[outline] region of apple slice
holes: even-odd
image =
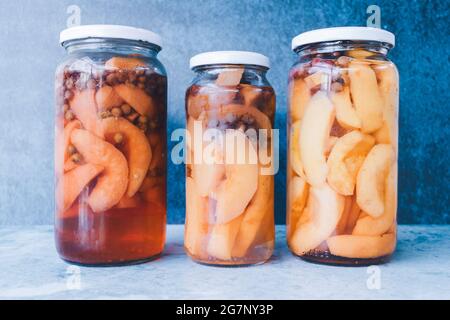
[[[376,75],[375,74],[371,67],[365,64],[357,62],[351,62],[349,66],[350,85],[351,95],[358,117],[362,122],[362,132],[367,133],[372,133],[379,129],[383,123],[383,101],[379,92]]]
[[[374,146],[368,154],[358,173],[357,178],[356,190],[358,206],[366,213],[375,218],[380,217],[385,211],[385,182],[391,166],[395,160],[395,155],[392,146],[388,144],[379,144]]]
[[[295,173],[299,176],[306,179],[300,153],[300,139],[301,121],[296,121],[291,127],[291,135],[289,145],[290,148],[289,152],[290,156],[290,164]]]
[[[298,255],[303,255],[316,248],[332,234],[336,227],[342,214],[345,203],[344,197],[335,192],[331,187],[326,184],[319,188],[315,187],[311,187],[308,202],[308,209],[310,212],[310,218],[307,222],[299,224],[294,233],[289,244],[293,251]]]
[[[304,179],[300,177],[294,176],[289,183],[288,214],[288,239],[294,233],[295,229],[305,207],[308,197],[308,185]]]
[[[290,84],[290,112],[292,121],[296,121],[302,119],[304,113],[304,109],[305,109],[311,97],[310,90],[303,79],[293,79]]]
[[[335,116],[335,109],[324,91],[318,91],[311,99],[305,111],[300,130],[300,136],[299,140],[300,146],[300,154],[307,180],[312,186],[319,187],[325,183],[328,172],[328,168],[325,155],[326,147],[329,137],[330,132]]]
[[[385,208],[384,212],[381,216],[377,218],[373,218],[372,216],[368,215],[359,219],[356,224],[353,230],[352,234],[355,235],[376,236],[381,235],[387,232],[395,221],[397,208],[397,170],[396,165],[392,165],[389,173],[386,179],[385,186]]]
[[[359,258],[364,259],[382,257],[390,254],[395,250],[396,240],[395,234],[391,233],[389,234],[385,234],[381,236],[367,236],[345,235],[341,235],[330,237],[327,242],[331,254],[338,256],[349,258]]]
[[[331,99],[336,109],[336,120],[338,121],[339,125],[346,129],[361,129],[362,123],[357,114],[355,109],[353,108],[352,103],[350,97],[350,90],[346,85],[343,90],[339,92],[331,92]]]
[[[327,180],[331,187],[342,195],[352,195],[354,192],[356,179],[348,169],[344,161],[344,160],[349,153],[356,148],[361,151],[358,155],[365,157],[374,144],[374,137],[367,135],[355,130],[348,133],[338,139],[331,152],[328,158],[327,163],[329,170]]]
[[[379,80],[379,89],[383,102],[383,126],[375,133],[375,137],[378,143],[387,143],[392,144],[396,149],[398,142],[398,114],[397,110],[399,90],[398,85],[398,72],[393,64],[379,65],[374,69]]]

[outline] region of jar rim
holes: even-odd
[[[382,29],[369,27],[335,27],[329,28],[317,29],[305,32],[298,35],[292,39],[291,48],[294,51],[301,46],[323,42],[353,40],[358,41],[372,41],[390,44],[393,48],[395,45],[395,35],[388,31]]]
[[[198,67],[210,65],[252,65],[264,67],[268,69],[270,68],[270,61],[268,57],[259,53],[255,52],[245,51],[213,51],[209,52],[205,52],[198,54],[194,56],[190,59],[190,69],[194,69]]]
[[[149,30],[140,28],[120,25],[85,25],[81,26],[78,26],[65,29],[60,34],[60,44],[64,46],[64,43],[74,40],[79,40],[92,38],[119,39],[147,42],[162,48],[162,38],[157,34]]]

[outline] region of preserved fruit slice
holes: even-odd
[[[114,57],[105,62],[105,68],[113,68],[125,70],[131,70],[135,69],[139,67],[145,68],[148,65],[142,60],[137,58],[123,57]]]
[[[219,74],[217,79],[215,83],[219,86],[236,86],[240,83],[242,76],[244,72],[244,69],[235,69],[233,70],[221,71]]]
[[[69,102],[70,108],[74,113],[76,117],[80,120],[84,128],[91,132],[99,137],[103,138],[101,126],[100,122],[97,116],[97,108],[95,100],[95,90],[88,89],[80,91],[75,90],[73,97]]]
[[[68,148],[70,142],[70,138],[71,134],[74,129],[81,129],[81,122],[77,120],[73,120],[64,127],[63,132],[58,134],[56,139],[55,148],[55,170],[58,177],[63,173],[63,168],[68,158],[67,148]]]
[[[123,100],[116,92],[111,86],[105,85],[99,89],[95,95],[95,99],[97,104],[97,108],[100,110],[109,110],[115,107],[119,107],[123,104]]]
[[[117,204],[126,192],[128,181],[128,170],[127,161],[123,154],[112,145],[86,130],[80,129],[76,129],[72,132],[71,141],[87,162],[97,165],[103,166],[104,170],[99,177],[95,186],[89,196],[88,203],[92,210],[95,212],[105,211]]]
[[[308,207],[310,218],[306,223],[299,223],[291,239],[290,244],[291,247],[294,252],[299,255],[303,255],[316,248],[333,233],[338,223],[344,208],[344,197],[335,192],[333,189],[326,184],[319,188],[311,187],[309,192]]]
[[[311,99],[305,111],[300,131],[300,153],[308,183],[315,187],[319,187],[325,184],[326,178],[328,173],[328,169],[325,156],[326,145],[328,141],[331,128],[334,120],[335,110],[331,102],[325,93],[319,90]]]
[[[273,214],[273,176],[265,175],[260,175],[258,179],[258,189],[244,213],[244,215],[233,251],[233,257],[244,257],[247,251],[254,242],[259,233],[268,231],[262,228],[264,220],[267,215]]]
[[[398,142],[397,117],[398,93],[398,74],[396,68],[392,65],[383,66],[383,65],[377,67],[375,70],[376,74],[379,79],[379,89],[383,102],[383,125],[375,134],[378,143],[392,144],[392,145],[397,147]]]
[[[127,195],[123,196],[119,202],[116,206],[116,208],[122,209],[135,208],[141,205],[143,203],[139,194],[137,194],[129,198]]]
[[[348,169],[344,161],[351,151],[358,150],[358,154],[354,154],[352,156],[365,157],[374,144],[374,138],[369,135],[362,134],[358,131],[352,131],[339,138],[333,148],[328,158],[327,162],[329,170],[327,180],[331,187],[341,194],[344,195],[351,195],[354,193],[356,178]]]
[[[397,206],[397,179],[396,166],[392,166],[388,175],[386,179],[385,192],[385,207],[384,212],[379,218],[374,218],[369,215],[358,220],[354,229],[352,233],[354,235],[359,235],[374,236],[381,235],[387,232],[394,222],[395,221]]]
[[[220,108],[207,111],[206,115],[208,119],[215,119],[224,117],[228,114],[239,116],[247,115],[253,118],[257,124],[260,129],[271,129],[272,125],[269,117],[258,109],[254,107],[249,107],[237,104],[230,104],[220,107]]]
[[[56,189],[56,198],[57,206],[58,210],[62,210],[63,212],[70,208],[83,189],[88,185],[90,181],[103,171],[103,167],[99,165],[89,164],[85,164],[73,169],[69,172],[65,173],[58,182]]]
[[[342,235],[330,237],[327,241],[328,246],[330,251],[333,255],[350,258],[375,258],[385,256],[390,254],[394,251],[396,239],[394,234],[392,233],[379,236],[366,236],[346,235]]]
[[[232,257],[232,250],[236,240],[243,217],[243,215],[241,215],[224,224],[215,224],[211,231],[210,236],[207,247],[207,253],[212,257],[222,260],[230,260]]]
[[[379,144],[374,146],[368,154],[358,173],[356,189],[357,201],[359,208],[374,218],[379,217],[385,212],[385,181],[392,164],[395,160],[395,155],[392,146],[388,144]]]
[[[290,152],[290,164],[295,173],[299,176],[306,179],[306,177],[301,159],[300,148],[300,139],[301,121],[296,121],[291,128],[290,149],[289,154]]]
[[[201,256],[203,252],[203,244],[206,239],[208,231],[207,198],[202,197],[198,192],[197,187],[193,179],[187,176],[186,181],[186,223],[185,242],[185,246],[190,254],[197,256]]]
[[[350,86],[352,99],[358,116],[362,123],[362,132],[367,133],[371,133],[379,129],[383,123],[383,112],[382,114],[383,103],[379,91],[376,76],[371,67],[365,64],[356,62],[351,62],[349,66]]]
[[[114,89],[120,97],[136,110],[139,114],[147,116],[153,118],[156,114],[156,109],[153,102],[152,98],[143,90],[139,88],[132,85],[124,84],[121,84],[114,86]]]
[[[311,97],[310,90],[303,79],[294,79],[291,83],[290,110],[292,121],[296,121],[302,119],[305,109]]]
[[[331,92],[331,99],[336,109],[336,119],[341,126],[346,129],[359,129],[362,125],[361,121],[358,116],[356,111],[353,107],[350,97],[350,92],[348,87],[344,87],[342,91],[338,92]]]
[[[243,213],[256,191],[258,186],[258,182],[259,168],[258,163],[252,163],[251,158],[252,153],[256,157],[257,153],[253,145],[243,132],[239,130],[227,130],[225,134],[226,153],[233,152],[234,156],[243,151],[243,145],[248,152],[244,162],[240,163],[235,159],[225,159],[225,175],[226,179],[218,186],[216,194],[217,203],[216,210],[216,224],[224,224],[234,219]],[[234,141],[234,145],[227,145],[230,141]]]
[[[302,214],[306,204],[308,196],[308,185],[303,178],[294,176],[291,180],[289,184],[289,211],[289,225],[288,238],[292,235]]]
[[[244,84],[240,84],[239,86],[239,90],[244,99],[244,101],[245,105],[250,107],[255,105],[261,95],[261,93],[264,91],[260,88],[249,85]]]
[[[127,120],[123,118],[115,118],[112,117],[102,120],[102,124],[105,137],[108,142],[114,141],[115,134],[119,133],[124,136],[124,141],[122,142],[120,147],[127,158],[129,170],[129,175],[127,191],[126,193],[128,197],[132,197],[139,189],[147,173],[152,157],[152,150],[145,134]]]

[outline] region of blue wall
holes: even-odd
[[[64,50],[58,44],[58,34],[66,25],[66,9],[71,4],[76,4],[82,9],[81,24],[106,23],[132,25],[151,29],[164,37],[165,45],[160,57],[167,68],[169,76],[169,130],[184,126],[184,91],[193,75],[188,68],[188,59],[200,51],[230,49],[260,51],[271,58],[273,66],[269,73],[269,78],[278,95],[277,125],[281,130],[281,149],[282,163],[276,179],[277,196],[276,203],[277,222],[284,222],[285,166],[285,129],[287,72],[296,56],[290,51],[290,39],[298,33],[315,28],[344,25],[365,25],[368,4],[378,4],[382,11],[382,27],[396,33],[397,45],[390,57],[398,65],[401,77],[400,143],[399,178],[399,219],[401,223],[450,223],[449,203],[449,104],[449,1],[338,1],[212,0],[120,1],[116,0],[98,1],[15,0],[0,2],[0,150],[0,224],[30,224],[53,223],[53,70],[64,55]],[[182,223],[184,218],[184,168],[170,164],[169,169],[169,223]]]

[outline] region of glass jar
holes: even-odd
[[[186,207],[185,248],[189,256],[197,262],[214,265],[248,265],[262,263],[270,258],[274,247],[274,187],[272,147],[272,133],[275,111],[275,92],[266,78],[266,73],[269,68],[269,61],[267,57],[256,53],[235,51],[220,51],[200,54],[192,58],[190,64],[196,75],[186,94],[187,147],[186,188]]]
[[[399,83],[397,68],[387,57],[387,53],[394,45],[394,35],[384,30],[361,27],[345,27],[315,30],[301,34],[292,40],[293,49],[298,55],[298,60],[291,69],[289,80],[289,114],[288,119],[289,147],[287,183],[287,242],[293,253],[309,261],[331,264],[354,265],[366,265],[386,262],[395,250],[396,238],[398,123],[397,119]]]
[[[56,247],[62,259],[74,263],[90,265],[103,265],[136,263],[154,258],[162,252],[165,240],[166,208],[166,109],[167,80],[164,67],[156,57],[161,48],[160,36],[146,30],[122,26],[96,25],[77,27],[65,30],[61,34],[60,40],[69,55],[58,67],[56,73],[56,121],[55,144],[56,213],[55,228]]]

